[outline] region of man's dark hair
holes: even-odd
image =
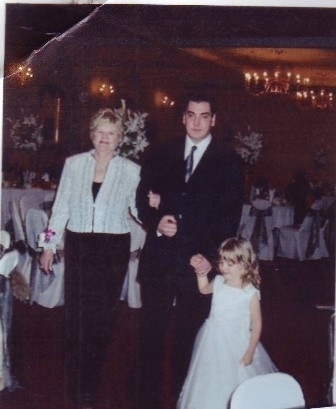
[[[183,103],[183,112],[185,113],[187,109],[189,102],[194,102],[198,103],[203,102],[207,102],[210,104],[211,114],[212,116],[216,113],[217,109],[216,103],[214,97],[209,93],[203,90],[195,90],[190,92],[189,92],[185,95]]]

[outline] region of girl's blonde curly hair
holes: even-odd
[[[242,263],[244,268],[244,272],[242,276],[243,284],[251,283],[257,288],[259,288],[261,279],[259,273],[259,266],[257,258],[255,252],[253,251],[251,243],[247,240],[243,238],[234,237],[226,240],[220,245],[219,249],[219,253],[218,266],[222,261],[226,261],[228,263],[235,264]]]

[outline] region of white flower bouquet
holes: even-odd
[[[238,142],[236,147],[236,151],[245,163],[252,164],[256,163],[257,159],[259,158],[262,146],[262,134],[252,131],[248,125],[248,134],[244,135],[240,132],[238,132],[238,135],[234,135]]]
[[[123,106],[119,109],[114,110],[123,118],[124,130],[124,137],[123,142],[120,147],[120,155],[124,157],[138,160],[140,158],[139,154],[144,151],[149,144],[146,136],[145,125],[145,120],[149,113],[142,112],[136,112],[126,108],[126,102],[122,98],[121,102]]]
[[[41,132],[43,125],[39,120],[39,116],[32,113],[26,113],[24,109],[25,108],[21,108],[19,117],[14,119],[6,118],[10,125],[10,138],[12,139],[13,143],[15,149],[20,149],[37,151],[40,147],[42,145],[43,139]]]

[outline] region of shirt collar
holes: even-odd
[[[184,154],[184,158],[186,158],[189,154],[192,147],[193,146],[197,146],[197,148],[196,152],[199,154],[203,154],[210,143],[212,139],[212,135],[210,134],[209,134],[201,141],[196,145],[188,135],[186,136],[185,149]]]

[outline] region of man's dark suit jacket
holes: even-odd
[[[198,291],[195,274],[189,263],[191,256],[197,253],[201,253],[211,261],[216,260],[218,247],[223,240],[236,235],[241,213],[243,201],[243,179],[241,171],[241,162],[234,153],[225,149],[223,143],[219,143],[213,138],[188,182],[184,182],[185,166],[184,154],[185,138],[170,141],[151,151],[142,168],[142,174],[137,194],[137,205],[140,219],[147,229],[148,234],[145,245],[140,257],[139,273],[138,278],[140,282],[155,287],[165,286],[173,282],[183,291]],[[163,215],[174,215],[178,222],[177,233],[172,239],[164,236],[158,237],[156,230],[159,222]],[[147,194],[150,190],[161,195],[161,201],[159,209],[149,207]]]

